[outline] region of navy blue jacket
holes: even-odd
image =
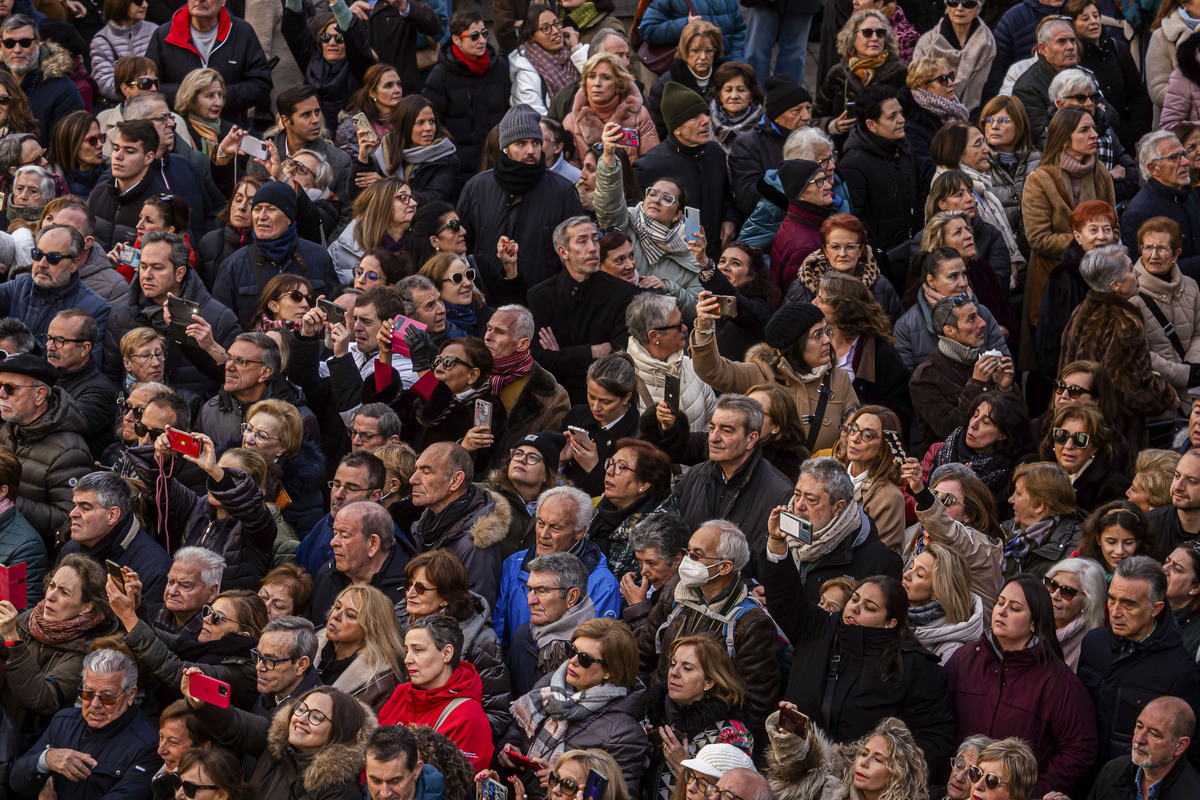
[[[318,244],[302,239],[297,239],[296,247],[285,263],[277,266],[262,256],[261,260],[266,268],[261,286],[250,258],[251,245],[236,251],[223,263],[213,288],[213,296],[236,314],[242,327],[248,329],[251,325],[261,291],[267,280],[280,272],[303,276],[312,284],[314,296],[323,294],[330,296],[339,284],[329,252]]]
[[[98,326],[98,342],[103,340],[112,306],[106,300],[85,285],[76,272],[64,286],[53,289],[44,289],[36,285],[29,274],[20,275],[16,279],[0,284],[0,317],[11,316],[20,319],[35,337],[42,337],[48,330],[49,323],[60,310],[75,308],[85,311],[92,315]],[[93,355],[96,365],[101,366],[103,353],[102,348],[93,348]]]
[[[191,212],[189,218],[189,229],[192,241],[198,241],[205,234],[216,227],[216,214],[208,193],[205,189],[202,178],[195,168],[186,157],[167,152],[154,164],[159,168],[163,182],[167,185],[170,193],[186,199]]]
[[[168,573],[172,564],[172,559],[150,534],[139,526],[134,516],[130,515],[118,524],[115,529],[94,545],[85,549],[79,542],[72,540],[65,542],[60,549],[55,569],[67,554],[81,552],[101,564],[108,559],[121,566],[130,568],[136,572],[143,586],[142,598],[150,613],[156,612],[164,603],[163,597]]]
[[[1128,203],[1120,220],[1122,240],[1129,250],[1131,259],[1136,262],[1140,257],[1137,241],[1137,229],[1147,220],[1156,216],[1166,216],[1179,224],[1182,232],[1182,251],[1178,264],[1182,273],[1194,279],[1200,279],[1200,195],[1190,188],[1176,190],[1155,179],[1151,178]]]
[[[395,544],[378,571],[371,577],[369,584],[380,590],[393,605],[404,602],[405,596],[403,585],[407,563],[416,553],[408,539],[397,529],[395,535]],[[351,583],[349,578],[336,569],[332,556],[315,575],[313,595],[308,617],[319,627],[324,624],[338,594]]]

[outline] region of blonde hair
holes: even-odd
[[[166,339],[151,327],[137,327],[127,332],[121,337],[119,347],[122,358],[130,358],[134,350],[154,341],[158,341],[165,352],[167,346]]]
[[[888,783],[879,800],[928,800],[928,770],[924,756],[905,723],[898,718],[889,717],[880,721],[873,730],[855,743],[851,759],[857,759],[857,754],[870,739],[879,736],[888,741],[890,751],[886,764],[889,775]],[[853,780],[855,772],[852,761],[850,767],[846,769],[842,782],[842,791],[853,796]]]
[[[595,770],[608,779],[606,792],[596,800],[631,800],[621,767],[608,752],[599,749],[575,750],[567,751],[560,755],[554,765],[556,772],[566,761],[579,761],[586,771]],[[581,794],[584,787],[580,786]]]
[[[392,603],[380,590],[372,586],[351,585],[341,591],[335,601],[353,594],[359,602],[358,623],[364,632],[363,657],[372,673],[381,673],[392,668],[403,674],[404,649],[400,637],[399,621]]]
[[[974,610],[972,595],[972,581],[969,567],[961,555],[956,551],[942,544],[930,543],[924,549],[934,560],[936,565],[932,575],[932,596],[941,606],[949,623],[958,624],[969,620]]]
[[[364,252],[381,245],[392,221],[395,198],[401,188],[409,185],[404,180],[393,177],[376,181],[361,192],[353,202],[354,236],[355,241]]]
[[[285,449],[281,457],[290,458],[296,456],[300,450],[303,434],[303,425],[301,416],[297,408],[291,403],[274,398],[267,398],[252,405],[248,410],[244,418],[248,422],[257,414],[262,413],[273,417],[280,423],[280,442]]]
[[[898,45],[893,27],[883,12],[877,9],[865,9],[854,13],[838,33],[836,43],[838,53],[848,62],[856,59],[857,55],[854,46],[854,40],[863,21],[869,17],[873,18],[882,24],[886,30],[885,37],[885,52],[895,58],[898,58]]]
[[[1174,451],[1157,449],[1146,449],[1137,454],[1134,481],[1140,480],[1141,488],[1152,508],[1169,505],[1171,501],[1171,486],[1175,469],[1181,457],[1180,453]]]
[[[910,63],[907,74],[906,83],[909,89],[922,88],[932,82],[940,75],[949,71],[949,64],[944,58],[922,57]]]
[[[600,52],[590,56],[581,71],[581,80],[586,83],[588,76],[601,64],[607,64],[613,73],[618,93],[622,97],[626,95],[634,84],[634,77],[621,59],[612,53]]]
[[[700,18],[686,24],[680,36],[676,57],[682,62],[686,61],[687,51],[693,40],[701,36],[707,36],[714,45],[716,52],[713,60],[714,66],[722,58],[724,46],[722,33],[716,25]]]
[[[195,100],[201,94],[215,81],[219,83],[223,93],[228,94],[225,80],[219,72],[211,68],[199,68],[187,74],[180,83],[175,100],[175,111],[185,117],[192,112]]]

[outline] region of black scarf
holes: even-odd
[[[588,538],[600,545],[602,550],[607,551],[606,545],[611,534],[618,529],[628,517],[636,513],[649,510],[655,507],[664,498],[656,498],[644,494],[624,509],[618,509],[606,497],[602,497],[595,509],[595,514],[592,524],[589,529]]]
[[[543,179],[546,169],[544,159],[532,165],[518,162],[501,153],[493,167],[493,174],[500,187],[510,195],[524,195],[535,188]]]
[[[250,650],[257,645],[257,639],[241,633],[231,633],[219,639],[203,642],[193,639],[179,639],[174,646],[175,653],[182,661],[206,664],[218,664],[229,658],[250,659]]]
[[[810,214],[817,216],[821,221],[833,214],[834,208],[832,204],[824,205],[820,205],[798,199],[791,202],[791,205]],[[813,221],[798,217],[795,220],[806,226],[819,229],[821,224],[820,222],[813,223]]]
[[[665,685],[650,690],[648,718],[654,726],[669,725],[679,736],[694,740],[700,734],[719,723],[728,719],[740,719],[740,715],[733,711],[721,700],[715,697],[705,697],[693,703],[681,706],[669,698]]]
[[[420,532],[424,546],[430,548],[436,546],[443,535],[454,525],[460,521],[464,513],[475,497],[478,490],[472,484],[461,497],[453,501],[441,512],[436,514],[431,511],[426,510],[419,523]]]

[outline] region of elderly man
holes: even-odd
[[[151,779],[163,763],[157,753],[158,731],[134,704],[138,691],[138,669],[130,657],[116,650],[102,649],[91,652],[84,658],[79,693],[81,707],[67,708],[55,714],[46,730],[31,748],[12,765],[9,777],[10,787],[19,795],[31,798],[38,796],[48,777],[52,782],[52,793],[60,800],[139,800],[151,796]]]
[[[438,287],[427,277],[418,274],[405,277],[397,283],[395,289],[400,294],[403,304],[402,314],[426,325],[426,331],[436,345],[447,339],[446,309]]]
[[[692,430],[700,431],[706,429],[716,405],[716,397],[711,387],[696,375],[691,359],[685,352],[688,342],[688,328],[674,299],[666,295],[646,292],[635,296],[626,311],[625,318],[630,337],[627,351],[633,361],[637,377],[644,386],[643,402],[651,401],[655,405],[664,401],[667,375],[677,379],[679,412],[685,416]]]
[[[490,378],[493,394],[499,396],[508,414],[504,440],[496,446],[496,452],[504,453],[514,448],[526,435],[545,430],[558,430],[570,404],[569,396],[552,374],[534,360],[531,347],[535,331],[533,314],[522,305],[505,305],[497,309],[487,323],[484,340],[495,361]]]
[[[213,602],[219,594],[225,563],[221,555],[203,547],[190,546],[177,549],[166,578],[162,607],[152,618],[152,624],[158,629],[175,635],[184,640],[197,638],[203,626],[202,609]]]
[[[726,771],[717,782],[717,788],[723,798],[729,793],[738,800],[772,800],[772,794],[770,785],[764,776],[752,768],[738,767]]]
[[[527,621],[516,629],[506,652],[514,697],[520,697],[528,693],[545,674],[554,672],[569,656],[568,650],[571,634],[580,623],[596,617],[595,606],[587,594],[588,570],[578,557],[570,553],[552,552],[534,559],[528,564],[529,572],[525,599],[529,609]]]
[[[1049,88],[1052,80],[1061,71],[1079,65],[1078,47],[1073,24],[1069,19],[1060,17],[1043,22],[1037,30],[1037,53],[1034,63],[1016,82],[1013,88],[1013,95],[1022,101],[1029,117],[1030,129],[1036,137],[1047,128],[1052,106],[1049,95]]]
[[[591,498],[579,489],[564,486],[545,490],[538,499],[535,526],[535,545],[506,559],[502,567],[499,595],[493,617],[493,627],[503,646],[508,647],[516,630],[529,619],[529,607],[526,601],[530,576],[529,565],[533,560],[548,553],[567,552],[580,558],[589,574],[586,593],[595,606],[594,616],[618,617],[621,606],[620,588],[608,565],[607,558],[598,546],[585,537],[593,512]]]
[[[1157,559],[1137,554],[1122,561],[1116,567],[1108,592],[1109,625],[1091,631],[1084,637],[1077,673],[1093,700],[1100,743],[1099,758],[1109,760],[1131,751],[1135,722],[1133,712],[1140,703],[1159,696],[1172,695],[1181,699],[1195,712],[1200,706],[1200,671],[1193,654],[1184,651],[1178,625],[1166,602],[1167,579]]]
[[[42,41],[34,20],[23,14],[14,14],[5,18],[0,28],[0,60],[5,68],[14,75],[28,99],[30,113],[40,124],[39,142],[49,142],[55,126],[59,120],[76,111],[84,110],[83,100],[72,79],[74,68],[72,55],[55,42]]]
[[[77,272],[83,254],[84,238],[74,229],[66,226],[52,225],[42,229],[36,236],[31,274],[19,276],[0,285],[0,316],[12,316],[21,320],[35,337],[43,338],[47,334],[51,320],[59,310],[66,308],[80,309],[90,314],[96,322],[99,336],[103,336],[112,309],[107,302],[83,283]],[[98,366],[101,362],[101,353],[94,349],[91,354]]]
[[[88,312],[73,308],[61,311],[51,320],[44,338],[47,361],[57,369],[58,377],[57,385],[73,397],[87,425],[87,438],[93,457],[98,458],[113,440],[117,394],[111,382],[104,376],[92,354],[98,343],[99,330],[95,320]]]
[[[12,450],[22,463],[22,476],[15,499],[17,507],[48,545],[52,545],[54,532],[63,524],[73,507],[72,496],[75,483],[94,468],[85,438],[86,424],[72,398],[57,385],[57,372],[42,358],[27,353],[0,360],[0,444]]]
[[[358,500],[341,507],[333,520],[331,545],[334,557],[322,566],[314,581],[314,590],[308,616],[316,622],[325,622],[338,594],[349,585],[370,585],[380,590],[394,604],[404,603],[405,567],[414,552],[403,537],[398,537],[394,522],[386,510],[375,501]]]
[[[46,209],[47,215],[45,219],[46,224],[63,225],[74,228],[84,237],[84,248],[78,273],[85,284],[116,308],[125,303],[130,295],[129,285],[120,274],[113,269],[102,248],[96,246],[96,221],[85,199],[72,195],[67,195],[51,202]]]
[[[299,616],[282,615],[272,620],[262,629],[256,649],[251,652],[255,664],[256,688],[259,694],[251,710],[259,716],[270,719],[279,705],[291,697],[299,696],[311,688],[321,685],[321,679],[314,666],[318,648],[318,639],[312,622]]]
[[[1151,217],[1166,216],[1180,225],[1182,236],[1182,252],[1177,262],[1181,272],[1192,279],[1200,279],[1200,195],[1191,189],[1190,157],[1177,137],[1168,131],[1159,130],[1147,134],[1140,139],[1138,145],[1138,165],[1144,184],[1140,191],[1129,201],[1121,218],[1122,239],[1130,251],[1131,260],[1137,261],[1140,256],[1137,237],[1141,225]]]
[[[1122,800],[1126,798],[1154,796],[1158,800],[1181,800],[1200,797],[1200,777],[1184,756],[1195,733],[1195,716],[1188,704],[1178,697],[1164,696],[1147,703],[1138,716],[1134,729],[1131,753],[1118,756],[1102,767],[1088,800]]]

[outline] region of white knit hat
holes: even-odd
[[[752,759],[742,750],[730,744],[724,743],[715,743],[707,745],[697,752],[695,757],[681,762],[682,767],[691,769],[695,772],[719,779],[728,771],[737,768],[755,768]]]

